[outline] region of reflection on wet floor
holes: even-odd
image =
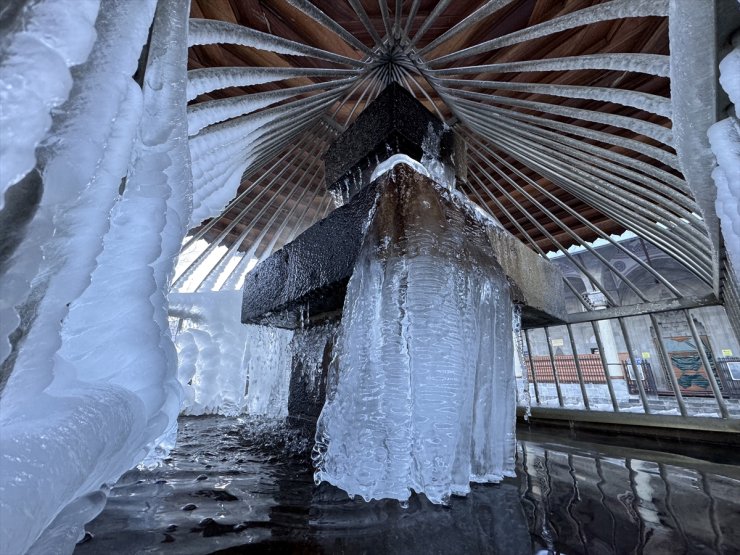
[[[216,417],[182,418],[177,447],[160,469],[130,471],[112,488],[105,511],[87,527],[94,537],[77,547],[75,555],[146,553],[195,554],[278,553],[423,553],[476,553],[531,554],[539,551],[570,554],[678,553],[737,553],[740,545],[740,472],[736,467],[648,451],[573,442],[564,437],[520,433],[516,479],[508,479],[497,485],[475,485],[467,498],[453,498],[449,506],[434,506],[421,496],[414,496],[405,509],[394,501],[365,503],[327,485],[315,486],[309,463],[310,442],[295,431],[269,424]]]

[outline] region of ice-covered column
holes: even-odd
[[[356,496],[406,500],[414,489],[434,502],[445,502],[451,494],[467,494],[470,481],[493,482],[513,473],[514,453],[515,391],[512,332],[512,303],[507,279],[494,257],[483,226],[464,213],[445,189],[403,164],[394,167],[379,187],[376,206],[348,287],[338,342],[338,356],[328,378],[327,401],[319,419],[317,433],[317,479],[327,481]]]

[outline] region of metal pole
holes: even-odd
[[[563,407],[564,405],[559,379],[557,375],[557,371],[549,333],[549,327],[543,327],[546,339],[548,350],[550,360],[553,372],[554,381],[559,404],[560,407]]]
[[[619,323],[628,353],[631,365],[634,370],[635,378],[637,385],[643,408],[645,414],[650,414],[651,411],[642,380],[638,372],[638,368],[634,354],[632,344],[624,318],[618,318]]]
[[[534,386],[536,404],[540,405],[541,403],[539,393],[535,367],[534,362],[532,356],[532,351],[529,336],[528,330],[523,330],[527,347],[528,356],[529,360],[529,365],[531,370],[531,374],[532,382]]]
[[[684,315],[687,320],[694,340],[697,346],[698,351],[704,366],[722,418],[729,418],[728,410],[723,396],[718,385],[712,368],[699,334],[695,323],[688,309],[683,311]]]
[[[684,400],[671,363],[657,319],[653,313],[649,315],[656,337],[658,350],[662,365],[667,374],[677,402],[681,416],[687,416],[687,411]]]
[[[590,410],[590,406],[587,392],[578,355],[577,349],[572,330],[571,324],[566,324],[566,327],[576,368],[585,409],[586,410]]]
[[[507,218],[526,239],[530,244],[535,252],[546,258],[546,253],[539,246],[535,240],[529,235],[512,215],[491,192],[487,189],[478,176],[471,172],[470,174],[481,186],[501,211],[505,214]],[[587,304],[580,294],[569,280],[564,279],[565,284],[574,294],[586,311],[592,311],[591,307]],[[483,205],[487,205],[480,196],[475,188],[470,185],[467,186],[481,202]],[[464,192],[464,185],[459,188]]]
[[[678,297],[682,296],[680,292],[664,277],[648,264],[606,233],[593,224],[579,213],[534,180],[524,174],[480,141],[477,142],[483,147],[487,153],[511,172],[518,176],[565,211],[591,230],[599,235],[599,237],[607,241],[622,252],[661,282],[671,293]],[[464,133],[466,138],[471,138],[470,133]]]
[[[610,375],[608,361],[607,362],[603,344],[597,324],[597,322],[591,322],[600,357],[605,374],[606,382],[609,394],[612,404],[614,412],[619,412],[619,408]]]

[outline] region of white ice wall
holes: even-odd
[[[179,379],[184,392],[181,413],[188,415],[219,414],[227,416],[236,416],[245,412],[251,415],[278,418],[286,417],[292,357],[290,345],[293,334],[290,330],[241,323],[241,291],[209,291],[198,293],[169,293],[170,316],[182,319],[183,325],[175,340],[179,358]]]
[[[175,342],[179,358],[179,379],[184,391],[183,402],[181,408],[182,413],[190,415],[215,414],[234,416],[242,413],[246,402],[245,389],[247,378],[247,365],[243,355],[248,338],[248,328],[240,322],[241,295],[239,291],[211,291],[199,293],[169,293],[170,315],[183,318],[185,328],[177,334]]]

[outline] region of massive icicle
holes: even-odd
[[[407,500],[411,490],[424,493],[432,502],[443,502],[451,495],[469,492],[469,481],[496,481],[513,472],[515,383],[513,370],[512,311],[508,281],[486,246],[482,226],[452,207],[451,195],[405,166],[396,166],[391,175],[394,180],[382,190],[347,291],[338,346],[335,374],[328,377],[327,401],[319,420],[317,434],[317,480],[325,480],[356,496]]]
[[[16,351],[4,360],[4,372],[11,374],[0,401],[2,420],[2,481],[0,493],[3,526],[7,532],[0,543],[0,552],[25,552],[46,527],[45,539],[34,550],[44,552],[44,541],[63,547],[61,533],[70,551],[85,519],[94,517],[96,510],[71,521],[69,515],[81,510],[80,501],[104,482],[111,481],[141,458],[141,402],[132,393],[100,383],[81,383],[70,363],[55,355],[61,344],[60,332],[69,306],[88,284],[108,223],[108,213],[118,195],[118,188],[127,167],[132,134],[138,124],[141,108],[141,93],[131,79],[154,12],[153,1],[134,14],[125,2],[107,1],[96,23],[98,39],[88,62],[73,69],[74,85],[69,100],[56,116],[46,148],[40,149],[41,164],[35,175],[43,175],[44,190],[39,209],[1,279],[4,305],[0,320],[12,330],[20,322],[21,335],[14,344]],[[53,31],[58,21],[45,21]],[[22,319],[12,311],[21,306]],[[69,31],[69,40],[76,41],[75,32]],[[76,453],[69,450],[70,443],[76,445]]]
[[[1,552],[71,553],[85,523],[99,511],[106,496],[99,489],[145,458],[168,430],[171,434],[180,404],[174,350],[168,334],[164,294],[188,216],[189,172],[185,110],[187,2],[161,1],[153,30],[144,93],[131,80],[157,4],[152,0],[132,10],[129,1],[105,0],[96,23],[99,38],[87,64],[73,70],[74,86],[68,105],[58,116],[39,165],[46,185],[41,205],[18,252],[16,267],[24,265],[23,255],[33,256],[43,247],[44,257],[24,309],[23,334],[9,362],[12,372],[2,396],[2,519],[4,530]],[[142,111],[147,115],[136,140],[133,168],[129,170],[123,197],[118,198],[122,175],[126,175],[132,140]],[[63,38],[75,42],[75,31]],[[46,21],[52,30],[59,22]]]

